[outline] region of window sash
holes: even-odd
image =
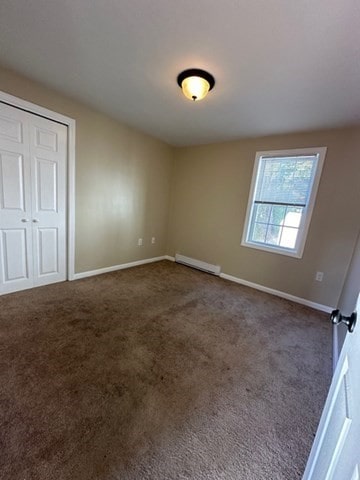
[[[302,204],[291,204],[280,202],[261,202],[255,201],[253,205],[249,226],[248,241],[261,245],[286,249],[293,252],[296,247],[299,234],[301,231],[303,223],[304,215],[306,215],[306,205]],[[267,205],[284,207],[283,217],[281,221],[276,221],[271,207],[266,219],[259,219],[257,215],[257,210],[256,205]],[[297,224],[287,223],[286,217],[290,213],[300,213],[299,223]],[[256,236],[257,231],[261,226],[264,226],[264,240],[259,240]],[[278,231],[277,239],[271,238],[270,231]],[[291,209],[296,208],[300,210],[300,212],[288,212],[289,207]],[[292,230],[293,234],[289,239],[289,235]]]
[[[262,156],[259,160],[254,198],[255,201],[268,201],[272,203],[276,202],[289,204],[292,203],[307,203],[310,195],[317,164],[318,157],[317,153],[312,155],[282,156]]]

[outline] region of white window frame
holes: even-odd
[[[256,153],[255,162],[253,171],[248,203],[241,244],[243,246],[265,251],[289,256],[298,258],[302,258],[312,215],[321,175],[327,149],[326,147],[315,147],[313,148],[306,148],[286,150],[266,151],[261,151]],[[264,157],[288,157],[291,156],[317,156],[317,163],[310,194],[307,204],[304,208],[296,242],[295,248],[293,249],[272,245],[256,243],[249,240],[250,230],[250,220],[255,203],[254,198],[260,161]]]

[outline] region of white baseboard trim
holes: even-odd
[[[165,255],[164,259],[175,262],[175,257],[167,255]]]
[[[145,264],[156,262],[167,259],[170,259],[166,256],[158,256],[160,257],[155,257],[147,259],[140,260],[127,263],[99,269],[85,272],[75,273],[74,278],[72,279],[76,280],[106,273],[129,268]]]
[[[303,298],[299,297],[280,291],[261,285],[245,280],[239,278],[225,273],[221,273],[220,277],[227,280],[246,286],[268,293],[291,301],[328,313],[331,313],[334,307],[332,307],[316,303]]]

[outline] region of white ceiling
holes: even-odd
[[[0,63],[84,102],[128,124],[174,145],[191,145],[261,135],[349,125],[360,123],[360,0],[191,0],[0,0]],[[193,103],[183,97],[175,79],[179,72],[192,67],[206,69],[214,75],[217,84],[204,101]]]

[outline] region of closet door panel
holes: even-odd
[[[33,213],[34,275],[34,285],[41,285],[66,280],[66,172],[67,128],[62,125],[43,118],[32,118],[30,126],[30,146],[31,168],[33,183],[32,195]]]
[[[27,114],[21,111],[0,103],[0,293],[7,293],[31,287],[33,280],[31,213],[31,186],[30,159],[28,145],[28,133]]]
[[[39,251],[38,259],[39,263],[38,268],[39,277],[55,274],[59,273],[58,256],[59,245],[58,238],[59,233],[57,228],[38,228],[37,233],[38,237],[36,242],[39,247],[38,251]]]
[[[27,261],[28,257],[27,238],[29,238],[25,229],[20,229],[15,228],[11,229],[1,229],[1,239],[2,261],[3,271],[2,271],[4,283],[7,286],[11,286],[14,282],[25,281],[29,278],[28,263]]]

